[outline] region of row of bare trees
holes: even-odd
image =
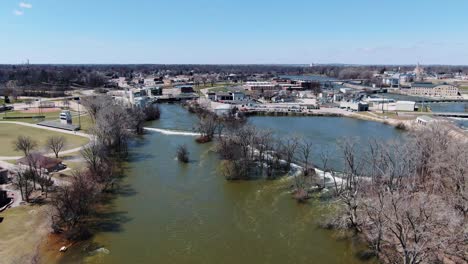
[[[415,132],[405,142],[381,142],[374,140],[367,145],[362,145],[348,140],[340,144],[343,156],[343,172],[333,190],[335,198],[339,205],[338,213],[330,222],[336,227],[353,230],[367,239],[372,249],[384,262],[409,264],[418,263],[432,263],[450,261],[461,263],[468,261],[468,248],[467,243],[468,231],[468,192],[467,188],[468,178],[468,143],[452,138],[449,130],[443,127],[435,126]]]
[[[67,238],[73,240],[85,238],[90,234],[88,226],[94,215],[96,205],[100,200],[102,193],[114,190],[120,173],[120,160],[127,155],[127,143],[133,135],[143,133],[143,122],[159,118],[159,108],[154,106],[138,107],[127,107],[116,102],[107,96],[97,96],[83,99],[83,104],[94,122],[94,126],[90,130],[94,138],[80,153],[86,164],[85,168],[73,172],[71,183],[59,187],[52,200],[53,210],[52,216],[54,232],[63,232]]]
[[[237,128],[228,130],[223,136],[219,138],[217,146],[218,152],[223,161],[222,172],[226,178],[230,180],[247,179],[262,177],[272,179],[290,173],[294,176],[295,192],[299,192],[304,193],[307,197],[307,193],[314,181],[315,171],[311,160],[313,149],[312,143],[298,137],[287,137],[279,138],[269,130],[262,130],[250,125],[245,125]]]
[[[149,105],[142,107],[132,106],[134,107],[127,107],[113,100],[111,96],[92,96],[83,98],[82,103],[91,117],[95,124],[91,132],[105,148],[108,151],[116,153],[124,154],[128,153],[126,148],[128,141],[133,134],[143,134],[143,126],[146,121],[150,121],[158,119],[160,116],[160,111],[158,106],[153,105]]]
[[[247,121],[245,116],[238,112],[238,109],[236,108],[231,109],[227,114],[219,115],[208,110],[204,107],[196,103],[191,104],[187,105],[188,111],[197,115],[198,121],[195,125],[194,130],[201,135],[195,140],[199,143],[205,143],[210,142],[216,137],[220,138],[224,131],[228,131],[235,130],[242,126],[246,124]]]
[[[86,238],[90,233],[88,226],[94,215],[96,204],[99,203],[102,193],[112,191],[119,174],[118,163],[110,157],[104,146],[99,141],[94,141],[81,150],[81,156],[85,161],[86,167],[79,170],[75,170],[72,175],[70,183],[58,187],[57,191],[52,198],[52,227],[55,233],[63,233],[67,239],[76,240]]]

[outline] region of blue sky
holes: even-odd
[[[468,0],[331,0],[322,1],[310,0],[151,0],[22,0],[0,0],[0,63],[20,63],[28,59],[33,63],[197,63],[201,64],[286,63],[414,64],[418,61],[424,64],[468,64]]]

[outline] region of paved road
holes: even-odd
[[[59,129],[49,127],[39,126],[39,125],[20,122],[14,121],[1,121],[0,124],[13,124],[31,127],[40,129],[53,131],[61,133],[74,135],[88,138],[91,140],[94,138],[90,135],[85,133],[79,132],[70,131]],[[63,151],[62,151],[58,154],[63,155],[76,152],[81,150],[82,149],[87,145],[79,147]],[[16,160],[22,158],[22,156],[0,156],[0,160]],[[48,156],[53,156],[56,154],[50,153],[49,152]]]

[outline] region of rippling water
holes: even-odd
[[[122,184],[123,194],[118,196],[110,206],[111,223],[89,243],[69,253],[64,262],[83,259],[89,263],[279,263],[362,263],[354,255],[363,245],[353,241],[337,239],[333,232],[318,228],[317,222],[325,210],[318,200],[305,205],[297,205],[288,192],[290,184],[287,179],[228,182],[218,173],[218,159],[210,144],[201,145],[194,143],[194,137],[169,135],[151,132],[132,143],[130,161],[128,165],[127,176]],[[401,137],[391,126],[351,119],[304,117],[299,118],[279,117],[255,117],[250,121],[259,127],[271,129],[282,135],[296,133],[313,140],[317,145],[332,144],[340,137],[346,135],[365,137],[375,136],[387,139]],[[162,120],[151,123],[151,127],[179,130],[191,130],[196,118],[177,105],[163,105]],[[192,162],[186,165],[178,163],[175,158],[175,150],[178,144],[187,144]],[[89,249],[81,250],[90,244],[95,248],[104,247],[110,254],[100,253],[89,254]]]

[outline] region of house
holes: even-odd
[[[430,82],[416,82],[412,84],[410,89],[406,89],[406,93],[409,95],[419,96],[436,97],[454,97],[458,96],[459,91],[456,86],[445,83],[441,84],[434,84]]]
[[[432,123],[436,122],[437,121],[433,118],[429,116],[418,116],[416,120],[417,124],[421,125],[426,126]]]
[[[53,158],[47,157],[38,153],[32,153],[27,156],[20,159],[17,162],[18,165],[26,166],[30,166],[31,165],[36,167],[37,168],[45,170],[47,172],[51,172],[60,170],[66,167],[62,164],[62,160],[60,159]]]
[[[233,93],[223,92],[219,92],[215,94],[215,101],[233,101],[234,99],[233,95],[231,94]]]

